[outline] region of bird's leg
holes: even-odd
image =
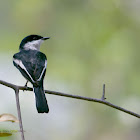
[[[28,81],[27,79],[27,81],[24,87],[27,87]]]
[[[27,89],[28,79],[24,87]],[[23,91],[24,91],[24,90],[23,89]]]

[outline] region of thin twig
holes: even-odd
[[[103,84],[103,93],[101,99],[103,100],[107,99],[105,97],[105,84]]]
[[[95,102],[103,104],[111,107],[126,113],[136,117],[139,118],[140,118],[140,115],[138,114],[123,108],[113,104],[104,100],[100,99],[86,97],[75,95],[67,94],[60,92],[53,91],[47,90],[45,90],[45,93],[49,93],[47,94],[62,96],[72,98],[83,100]],[[29,87],[18,86],[10,83],[8,83],[4,81],[0,80],[0,84],[3,84],[4,85],[12,88],[14,86],[18,87],[20,91],[21,90],[33,91],[33,89]]]
[[[19,90],[18,87],[15,91],[16,101],[17,105],[17,109],[19,121],[19,124],[21,135],[22,140],[25,140],[24,135],[23,127],[22,123],[21,112],[20,108],[19,95]]]

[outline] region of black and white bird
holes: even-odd
[[[26,78],[27,82],[28,82],[29,81],[32,83],[35,95],[36,102],[36,106],[38,113],[47,113],[49,112],[49,108],[47,102],[44,91],[43,82],[45,76],[47,65],[47,58],[45,54],[41,52],[40,51],[40,45],[46,40],[50,38],[48,37],[44,37],[37,35],[30,35],[26,37],[21,41],[19,48],[20,51],[13,56],[13,63],[16,68],[20,71],[22,75]],[[26,82],[26,87],[27,85],[27,83]]]

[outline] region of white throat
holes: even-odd
[[[39,39],[41,40],[35,40],[31,42],[26,43],[23,48],[26,50],[38,50],[39,51],[40,50],[40,46],[43,42],[43,40]]]

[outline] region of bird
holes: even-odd
[[[46,73],[47,63],[47,58],[45,54],[41,52],[40,51],[40,46],[44,41],[49,39],[51,37],[43,37],[39,35],[36,35],[32,34],[34,35],[29,35],[24,38],[21,42],[19,46],[19,52],[13,55],[13,63],[16,68],[20,71],[23,76],[27,81],[25,85],[26,88],[27,86],[28,80],[33,86],[33,90],[35,94],[36,106],[38,113],[48,113],[49,111],[49,107],[46,99],[43,85],[44,79]]]

